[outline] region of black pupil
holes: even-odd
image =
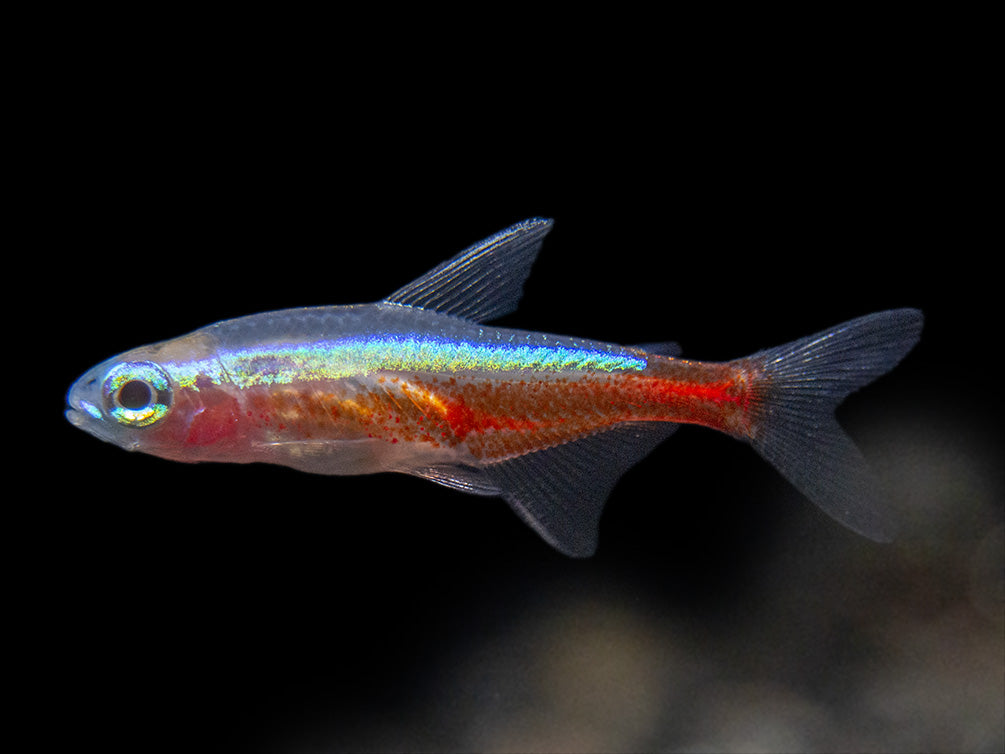
[[[145,408],[149,405],[153,397],[151,389],[147,383],[137,380],[133,380],[123,385],[119,391],[118,402],[123,408],[131,410],[137,410]]]

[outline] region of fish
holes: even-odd
[[[748,443],[801,493],[839,523],[877,542],[891,541],[897,525],[865,459],[835,418],[835,409],[851,393],[897,366],[920,339],[924,316],[918,309],[902,308],[868,314],[802,339],[723,363],[683,359],[675,342],[630,346],[486,324],[516,310],[526,280],[553,220],[531,217],[473,245],[376,303],[289,309],[224,320],[182,336],[122,353],[89,369],[68,389],[65,414],[70,423],[103,441],[173,461],[277,464],[315,474],[350,475],[397,471],[474,495],[501,497],[546,542],[566,556],[582,558],[596,553],[602,509],[619,478],[683,424],[705,426]]]

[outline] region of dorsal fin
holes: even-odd
[[[495,319],[516,310],[523,287],[544,238],[551,229],[553,220],[535,218],[520,222],[475,244],[388,296],[383,302],[418,307],[479,322]]]

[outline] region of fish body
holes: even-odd
[[[407,473],[474,494],[502,496],[549,543],[570,556],[589,556],[596,548],[598,523],[605,499],[621,474],[684,423],[704,425],[749,442],[810,498],[839,521],[874,539],[888,539],[891,527],[862,458],[832,417],[835,406],[850,392],[893,367],[920,337],[921,314],[911,308],[874,314],[779,348],[721,364],[678,359],[674,344],[634,347],[487,325],[487,321],[512,311],[551,221],[536,219],[520,223],[476,244],[378,303],[269,312],[220,322],[175,339],[120,354],[86,372],[68,391],[67,419],[105,441],[172,460],[273,463],[321,474]]]

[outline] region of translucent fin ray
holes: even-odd
[[[890,541],[897,528],[862,455],[835,420],[834,411],[845,397],[893,368],[919,340],[923,322],[922,312],[912,309],[900,309],[872,314],[844,323],[831,330],[753,355],[750,359],[763,374],[755,386],[753,435],[749,438],[756,450],[818,507],[845,526],[876,541]]]
[[[488,477],[483,470],[468,466],[452,465],[438,465],[412,470],[404,469],[404,473],[417,476],[445,487],[469,494],[488,496],[499,496],[503,493]]]
[[[611,490],[623,474],[675,431],[677,424],[655,422],[618,424],[609,430],[575,441],[488,466],[484,469],[513,509],[547,542],[561,552],[572,557],[589,557],[596,551],[599,523],[604,505]]]
[[[475,244],[387,297],[383,302],[417,307],[480,322],[496,319],[515,310],[522,295],[523,285],[540,249],[541,243],[552,227],[553,220],[536,218],[520,222]]]

